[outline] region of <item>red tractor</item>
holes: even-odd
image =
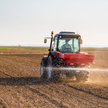
[[[64,74],[68,77],[73,77],[73,75],[76,79],[76,81],[87,81],[89,76],[89,64],[92,63],[93,63],[94,57],[94,55],[89,54],[81,52],[80,44],[82,44],[82,40],[80,35],[73,32],[61,32],[53,37],[53,30],[51,33],[51,40],[50,45],[49,52],[48,56],[43,56],[43,59],[41,61],[40,72],[42,80],[43,79],[47,79],[55,82],[59,80],[60,76],[60,74]],[[46,43],[48,38],[50,37],[48,37],[44,39],[44,43]],[[71,67],[71,71],[70,69]],[[86,70],[83,70],[84,69]]]

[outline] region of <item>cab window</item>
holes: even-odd
[[[53,50],[56,51],[57,49],[57,37],[55,37],[54,41],[54,45]]]

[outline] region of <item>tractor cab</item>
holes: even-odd
[[[51,50],[56,51],[58,51],[64,53],[72,53],[76,54],[80,52],[80,44],[82,43],[81,36],[77,34],[76,34],[73,32],[60,32],[60,33],[55,35],[53,39],[53,33],[52,31],[51,44],[50,42],[50,47],[49,51],[53,51]],[[46,37],[44,42],[46,43]]]
[[[81,36],[77,34],[76,34],[73,32],[60,32],[60,33],[55,35],[54,38],[54,44],[53,49],[54,51],[58,51],[64,53],[79,53],[80,51]]]

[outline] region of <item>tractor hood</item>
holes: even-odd
[[[64,53],[59,53],[59,58],[60,58],[62,63],[66,63],[68,65],[72,65],[73,66],[77,64],[81,66],[84,66],[88,64],[93,63],[94,57],[94,55],[85,53],[74,54]]]

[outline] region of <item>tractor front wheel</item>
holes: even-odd
[[[60,72],[59,74],[58,70],[56,70],[52,67],[55,67],[54,64],[53,58],[50,56],[49,56],[47,64],[47,79],[53,82],[57,82],[58,81],[60,77]]]
[[[40,67],[40,71],[41,79],[47,79],[47,74],[44,62],[42,59]]]

